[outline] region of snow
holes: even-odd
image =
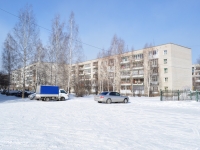
[[[51,101],[47,102],[17,98],[13,96],[0,95],[0,149],[7,150],[18,149],[22,150],[31,149],[62,149],[78,149],[76,150],[88,149],[103,150],[101,149],[131,150],[135,149],[140,150],[167,150],[171,149],[176,150],[200,150],[200,102],[192,101],[160,101],[158,97],[153,98],[141,97],[131,97],[129,103],[125,104],[121,103],[111,104],[101,104],[93,100],[93,96],[89,96],[81,98],[71,97],[71,99],[66,101]]]

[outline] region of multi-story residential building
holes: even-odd
[[[11,73],[11,88],[16,89],[22,89],[23,87],[23,79],[25,80],[25,89],[32,90],[33,90],[37,87],[36,86],[41,84],[46,85],[58,85],[64,87],[63,84],[66,82],[62,79],[67,75],[63,76],[60,74],[63,74],[67,67],[67,65],[61,66],[62,65],[58,65],[60,69],[56,72],[55,65],[56,64],[40,62],[36,63],[34,63],[25,67],[25,69],[21,68],[16,70]],[[56,73],[58,77],[56,79]],[[25,70],[25,74],[24,73],[23,70]],[[25,75],[25,77],[25,78],[22,77]]]
[[[85,81],[91,81],[91,91],[99,90],[98,92],[106,90],[112,90],[117,91],[123,94],[146,94],[144,95],[155,94],[153,95],[159,94],[160,89],[164,90],[185,89],[192,89],[192,81],[191,68],[192,64],[191,57],[191,49],[186,47],[169,43],[171,44],[166,44],[143,49],[125,53],[123,54],[111,56],[105,58],[101,58],[94,60],[83,62],[79,64],[73,65],[73,67],[77,66],[79,78]]]
[[[192,78],[191,69],[192,65],[191,54],[191,49],[186,47],[170,43],[134,51],[112,56],[100,58],[71,65],[73,66],[68,68],[68,73],[66,73],[67,78],[62,78],[61,83],[67,82],[69,74],[70,76],[70,86],[71,92],[77,91],[82,87],[86,91],[90,93],[97,93],[103,91],[117,91],[125,95],[143,94],[146,95],[158,95],[160,90],[172,90],[179,89],[192,88]],[[70,74],[69,72],[69,68],[71,68]],[[35,73],[37,77],[38,73]],[[51,82],[45,82],[48,83],[53,83]],[[34,70],[33,75],[34,77]]]
[[[200,64],[195,64],[197,65],[193,65],[192,68],[192,78],[193,86],[193,90],[197,90],[200,91]]]

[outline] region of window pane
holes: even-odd
[[[166,68],[164,68],[164,73],[167,73],[168,71],[168,69]]]
[[[164,64],[167,64],[167,59],[164,59]]]

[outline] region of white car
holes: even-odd
[[[104,102],[109,104],[113,103],[118,102],[128,103],[129,99],[129,97],[127,96],[123,96],[121,95],[117,92],[110,92],[106,91],[101,93],[100,94],[94,97],[94,100],[98,102],[99,103]]]
[[[28,96],[30,100],[33,100],[35,98],[36,94],[37,93],[32,93],[34,94],[31,94]]]

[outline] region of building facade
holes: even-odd
[[[191,70],[192,64],[191,53],[191,49],[181,46],[174,44],[166,44],[157,46],[134,51],[118,55],[111,56],[94,60],[83,62],[72,66],[72,76],[77,77],[81,80],[86,82],[90,81],[91,92],[110,91],[117,91],[125,95],[132,95],[136,94],[145,95],[154,95],[159,94],[160,89],[165,90],[173,90],[192,89],[192,79]],[[73,87],[73,85],[70,86]]]
[[[192,68],[192,75],[193,89],[193,90],[197,91],[195,90],[200,91],[200,64],[195,64],[197,65],[193,65]]]
[[[192,89],[192,76],[191,72],[192,64],[191,53],[191,49],[186,47],[170,43],[171,44],[166,44],[133,51],[117,55],[110,56],[75,64],[71,66],[67,66],[66,72],[65,74],[66,78],[60,78],[60,83],[63,88],[67,88],[67,83],[70,76],[70,92],[75,92],[81,89],[89,93],[98,93],[102,91],[117,91],[124,95],[149,95],[147,96],[159,95],[159,90],[173,90]],[[32,81],[34,82],[38,82],[38,69],[34,69],[36,70],[32,72],[34,77]],[[52,83],[50,79],[53,76],[48,76],[47,83]],[[15,81],[14,77],[12,81]],[[13,82],[16,84],[18,82]]]

